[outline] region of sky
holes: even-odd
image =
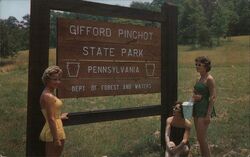
[[[18,21],[21,21],[23,16],[27,15],[25,14],[30,14],[30,0],[0,0],[0,19],[6,19],[10,16],[12,16],[16,17]],[[116,5],[124,6],[128,6],[130,5],[132,1],[143,2],[151,2],[154,0],[88,0],[86,1],[91,1],[93,2],[109,4]]]

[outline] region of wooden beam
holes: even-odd
[[[110,121],[115,120],[119,120],[133,118],[137,118],[149,116],[153,116],[162,114],[162,106],[160,105],[153,105],[151,106],[139,107],[129,108],[119,109],[99,110],[95,111],[81,112],[69,113],[69,119],[63,121],[63,122],[65,126],[74,125],[84,124],[96,122]]]
[[[162,16],[166,18],[164,22],[161,23],[161,27],[162,39],[161,43],[162,47],[162,67],[161,84],[162,88],[161,93],[161,103],[163,106],[164,114],[161,115],[161,144],[164,149],[165,149],[165,136],[166,118],[168,117],[172,110],[171,106],[172,106],[177,99],[177,86],[178,88],[177,81],[178,77],[177,76],[177,7],[171,4],[167,3],[162,6]]]
[[[39,139],[39,135],[42,129],[44,123],[44,119],[41,112],[40,107],[39,99],[42,91],[44,87],[41,80],[41,77],[45,68],[47,68],[48,64],[49,37],[49,32],[50,14],[47,0],[31,0],[31,4],[30,39],[29,60],[28,83],[28,94],[27,117],[26,150],[26,156],[44,156],[45,153],[44,148],[44,144]]]
[[[158,22],[163,20],[164,19],[159,12],[155,12],[146,10],[131,8],[119,6],[104,4],[97,3],[79,0],[69,1],[71,0],[49,0],[49,5],[50,9],[64,11],[93,15],[100,16],[117,17],[121,18],[136,19],[152,21]]]

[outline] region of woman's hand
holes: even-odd
[[[202,95],[196,94],[195,93],[192,97],[193,101],[197,102],[200,101],[201,101],[202,97]]]
[[[62,146],[61,140],[57,139],[53,140],[53,142],[54,146],[58,146],[56,147]]]
[[[62,113],[61,116],[62,121],[63,120],[68,119],[68,113]]]
[[[170,141],[167,145],[169,146],[166,146],[170,149],[168,149],[168,153],[171,155],[174,155],[175,154],[174,150],[175,151],[176,144],[175,146],[174,142]]]

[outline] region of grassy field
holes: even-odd
[[[194,57],[202,55],[210,56],[212,62],[212,68],[211,73],[214,77],[216,81],[217,93],[218,97],[215,105],[217,117],[213,119],[208,131],[209,137],[209,142],[213,156],[224,157],[236,156],[243,157],[250,155],[250,89],[250,37],[248,36],[232,37],[230,41],[224,41],[220,47],[209,49],[190,50],[190,47],[184,46],[179,46],[178,93],[178,99],[183,101],[188,100],[192,93],[192,90],[197,74],[194,67]],[[91,124],[65,127],[67,139],[63,155],[65,157],[100,157],[104,156],[111,157],[159,157],[163,152],[160,146],[159,132],[160,128],[160,116],[149,117]],[[9,59],[1,60],[0,73],[0,140],[0,156],[15,157],[25,156],[27,97],[28,51],[21,51],[14,59]],[[92,110],[142,106],[156,104],[160,104],[160,94],[149,94],[145,95],[141,95],[72,99],[64,100],[64,112],[74,112]],[[191,150],[190,157],[196,157],[200,156],[194,130],[192,128],[191,139]],[[52,49],[50,55],[50,64],[55,64],[55,50]]]

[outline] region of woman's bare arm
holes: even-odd
[[[53,139],[53,141],[59,140],[59,136],[57,130],[56,118],[55,113],[55,106],[51,103],[53,103],[53,99],[54,99],[52,95],[50,94],[45,94],[44,97],[44,102],[43,106],[46,111],[49,125],[49,129],[50,128]]]
[[[210,117],[212,112],[213,106],[216,100],[216,92],[215,85],[215,81],[211,75],[208,77],[207,83],[209,90],[210,95],[209,100],[209,105],[207,113],[207,117],[208,116]]]

